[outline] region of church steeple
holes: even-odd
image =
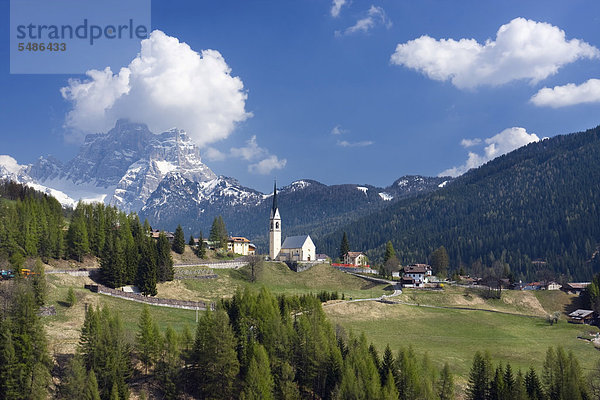
[[[277,199],[277,192],[276,181],[274,187],[272,208],[270,214],[270,219],[269,240],[270,238],[269,255],[272,260],[278,259],[277,258],[281,249],[281,218],[278,210]]]
[[[277,195],[276,180],[274,184],[273,201],[272,206],[271,215],[274,216],[276,212],[278,207],[277,204]]]

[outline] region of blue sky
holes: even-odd
[[[600,4],[593,1],[367,1],[346,1],[337,11],[332,0],[270,1],[174,1],[152,1],[152,28],[165,33],[155,43],[165,43],[165,65],[173,65],[181,58],[208,49],[219,53],[202,53],[205,60],[215,60],[211,68],[185,70],[193,76],[207,74],[197,86],[190,85],[199,94],[181,107],[181,114],[147,103],[148,115],[136,110],[131,112],[134,119],[157,117],[189,131],[203,148],[204,161],[218,174],[236,177],[246,186],[269,192],[274,176],[282,185],[304,177],[327,183],[367,183],[385,187],[404,174],[437,175],[444,171],[456,174],[529,141],[590,128],[600,124],[600,70]],[[23,164],[32,162],[40,155],[50,154],[68,161],[79,149],[75,141],[85,130],[107,125],[112,117],[126,115],[136,95],[152,88],[135,86],[129,102],[123,101],[100,121],[88,123],[89,110],[75,93],[68,79],[91,80],[85,75],[9,74],[9,26],[5,23],[0,24],[0,55],[3,61],[0,67],[0,116],[1,154],[8,154]],[[202,127],[211,125],[210,115],[221,112],[224,120],[210,135]],[[210,82],[225,68],[230,68],[230,76],[217,85]],[[9,18],[8,1],[1,1],[0,10],[6,23]],[[177,49],[173,38],[190,46],[190,50]],[[60,95],[63,87],[72,89],[70,98]],[[128,65],[110,65],[114,74]],[[503,25],[506,34],[502,40],[496,35]],[[214,101],[209,92],[213,86],[218,93]],[[177,101],[187,97],[183,87]],[[90,65],[100,71],[109,65]],[[140,121],[159,126],[161,121]]]

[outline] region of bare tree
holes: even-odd
[[[262,257],[261,257],[257,255],[250,255],[252,256],[247,256],[248,264],[250,266],[251,272],[251,282],[255,282],[256,280],[256,273],[258,269],[258,268],[262,263]]]

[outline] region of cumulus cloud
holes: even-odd
[[[141,52],[125,67],[115,74],[109,69],[88,71],[86,80],[71,79],[61,90],[62,96],[73,104],[65,119],[65,126],[80,137],[85,133],[104,132],[111,128],[118,118],[127,118],[133,121],[146,123],[153,132],[159,133],[174,126],[186,130],[195,142],[201,146],[216,142],[229,136],[237,124],[252,116],[244,109],[247,97],[241,78],[231,76],[231,69],[217,50],[202,50],[199,54],[184,43],[155,29],[149,37],[141,42]]]
[[[535,133],[528,134],[525,128],[517,127],[513,127],[504,130],[492,137],[484,140],[486,145],[483,150],[483,153],[469,152],[465,164],[448,169],[440,173],[439,176],[451,176],[455,177],[461,175],[471,169],[479,166],[497,157],[512,151],[529,143],[539,141],[539,137]],[[472,144],[467,138],[467,143]],[[464,147],[465,138],[462,143]]]
[[[249,172],[254,173],[265,175],[270,174],[273,170],[278,169],[283,169],[287,163],[287,159],[279,159],[276,155],[272,155],[262,160],[257,163],[249,165],[248,170]]]
[[[226,159],[226,154],[215,148],[211,147],[207,147],[204,152],[204,158],[205,156],[208,161],[222,161]]]
[[[347,2],[346,0],[333,0],[330,12],[331,12],[331,16],[335,18],[339,16],[341,9]]]
[[[338,140],[337,145],[341,147],[364,147],[372,145],[375,142],[370,141],[366,141],[350,142],[343,140],[344,141],[339,141]]]
[[[346,35],[358,33],[367,33],[373,28],[379,25],[382,25],[389,29],[393,25],[382,7],[372,5],[367,12],[367,16],[364,18],[358,20],[354,25],[349,27],[345,29],[343,33]],[[336,31],[336,35],[339,36],[342,34],[340,31]]]
[[[482,140],[480,138],[476,138],[474,139],[462,139],[461,141],[461,145],[466,148],[475,146],[481,144]]]
[[[521,18],[516,18],[498,29],[495,40],[488,39],[482,44],[473,39],[443,39],[437,40],[427,35],[398,45],[391,57],[391,64],[404,66],[419,71],[431,79],[441,81],[450,80],[454,86],[463,90],[483,85],[497,86],[516,80],[526,79],[534,84],[552,75],[556,74],[560,67],[582,58],[600,58],[600,51],[595,47],[579,39],[567,40],[564,31],[550,24]]]
[[[285,159],[280,159],[275,155],[271,155],[268,150],[259,146],[255,134],[247,141],[245,146],[237,148],[231,148],[230,151],[231,156],[242,159],[247,161],[254,162],[248,166],[248,172],[266,175],[271,173],[272,170],[284,168],[288,160]]]
[[[579,85],[571,83],[561,86],[556,86],[552,88],[545,87],[537,92],[530,100],[534,104],[538,106],[548,106],[554,108],[562,107],[585,103],[593,103],[600,102],[600,79],[591,79]]]

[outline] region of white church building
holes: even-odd
[[[270,215],[270,221],[269,240],[270,238],[269,255],[271,260],[288,261],[316,261],[316,248],[312,240],[309,235],[304,235],[287,237],[282,246],[281,241],[281,218],[277,204],[277,191],[275,183],[273,198],[273,204]]]

